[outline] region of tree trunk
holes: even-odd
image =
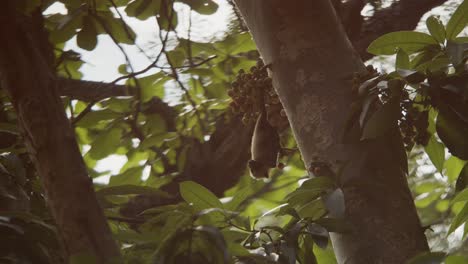
[[[54,73],[50,66],[50,59],[40,51],[41,40],[36,38],[41,27],[33,28],[34,24],[29,16],[24,15],[15,10],[15,1],[7,1],[3,6],[1,11],[0,32],[2,39],[0,43],[0,78],[3,88],[9,92],[10,98],[16,111],[19,125],[27,147],[38,173],[41,178],[47,198],[48,205],[56,222],[68,256],[87,254],[94,255],[100,263],[108,262],[120,255],[119,249],[113,239],[105,218],[94,193],[92,181],[89,177],[75,138],[74,132],[70,126],[57,91]]]
[[[353,225],[353,232],[344,234],[332,233],[331,237],[338,263],[356,264],[377,263],[404,263],[407,259],[428,248],[405,177],[407,172],[406,157],[400,137],[396,130],[385,138],[361,141],[358,138],[351,143],[343,143],[342,136],[353,99],[351,88],[351,80],[354,72],[365,72],[365,67],[352,46],[340,24],[329,0],[297,0],[292,2],[277,0],[235,0],[266,64],[272,64],[271,71],[274,86],[286,111],[304,161],[307,167],[314,161],[326,162],[334,172],[339,171],[339,184],[344,194],[345,206],[345,219]]]

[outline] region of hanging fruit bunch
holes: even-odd
[[[275,127],[280,132],[290,125],[278,96],[275,91],[272,84],[272,80],[267,73],[268,65],[264,65],[263,61],[259,59],[256,65],[250,68],[250,72],[246,72],[241,69],[238,73],[236,80],[232,83],[232,87],[228,92],[228,94],[233,100],[230,105],[231,108],[234,113],[239,113],[243,116],[242,121],[246,124],[256,121],[259,115],[264,111],[266,111],[267,119],[271,126]]]
[[[280,141],[279,132],[283,131],[289,124],[284,111],[277,94],[273,88],[272,79],[268,76],[267,67],[260,59],[256,65],[251,68],[249,74],[243,70],[239,71],[237,78],[232,84],[232,88],[227,92],[233,100],[230,105],[233,112],[241,114],[244,124],[248,124],[252,122],[256,122],[254,131],[252,136],[251,149],[252,157],[248,164],[252,177],[257,178],[268,178],[270,169],[276,167],[280,168],[284,165],[278,162],[282,151]]]

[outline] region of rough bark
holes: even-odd
[[[30,28],[35,23],[30,21],[31,17],[26,16],[15,10],[15,1],[7,1],[3,6],[0,22],[0,34],[3,38],[0,44],[0,78],[2,85],[8,92],[18,117],[19,127],[21,131],[29,153],[43,184],[49,206],[58,228],[68,256],[79,254],[94,254],[100,263],[106,262],[119,257],[120,253],[116,244],[113,239],[102,210],[97,201],[93,188],[92,182],[88,175],[77,144],[74,133],[70,126],[57,90],[54,74],[50,66],[50,60],[40,49],[41,45],[35,36],[42,27]]]
[[[404,263],[407,259],[428,248],[406,181],[406,156],[398,133],[393,133],[382,139],[361,141],[357,140],[347,143],[341,141],[344,127],[353,99],[351,91],[351,76],[356,72],[364,72],[364,65],[353,48],[338,20],[329,0],[298,0],[293,3],[277,0],[235,0],[237,5],[249,29],[266,64],[272,64],[271,70],[274,86],[285,109],[306,166],[315,161],[326,162],[336,173],[341,168],[339,184],[344,194],[346,208],[345,219],[353,225],[352,233],[340,234],[332,233],[332,242],[339,263],[355,264],[378,263]]]

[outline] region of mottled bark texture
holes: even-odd
[[[100,263],[108,262],[120,255],[119,249],[113,239],[105,217],[97,201],[93,188],[92,182],[88,175],[77,144],[74,133],[70,126],[57,90],[54,73],[50,68],[52,58],[41,52],[41,47],[47,44],[37,37],[44,27],[36,21],[30,22],[33,16],[26,16],[15,10],[15,1],[7,1],[2,4],[0,19],[0,35],[2,39],[0,43],[0,78],[2,88],[7,90],[18,117],[19,127],[21,131],[29,153],[43,184],[48,204],[56,223],[68,256],[79,254],[94,254]],[[35,18],[41,18],[40,12],[35,12]]]
[[[344,194],[346,208],[345,217],[353,226],[353,232],[344,234],[332,233],[332,242],[339,263],[356,264],[394,263],[400,264],[420,252],[428,250],[427,242],[423,233],[405,177],[407,169],[406,157],[400,137],[396,130],[380,139],[359,141],[359,138],[345,144],[341,139],[353,98],[351,91],[351,78],[353,73],[365,71],[364,65],[353,48],[337,18],[333,8],[329,0],[299,0],[295,1],[267,0],[235,0],[237,5],[248,27],[266,64],[272,64],[271,70],[274,86],[286,111],[304,161],[307,167],[312,161],[328,162],[335,171],[341,169],[339,183]]]

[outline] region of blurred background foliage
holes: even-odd
[[[348,227],[343,221],[324,217],[326,211],[320,196],[335,189],[334,183],[318,178],[309,180],[298,151],[282,159],[286,166],[283,170],[274,170],[269,180],[253,180],[246,170],[253,124],[244,125],[238,116],[229,109],[230,97],[226,94],[240,69],[250,69],[260,57],[254,43],[231,2],[204,0],[22,0],[17,3],[23,13],[36,18],[48,31],[42,37],[48,39],[43,56],[51,56],[56,70],[65,110],[73,127],[90,175],[94,179],[97,196],[104,210],[116,240],[120,243],[126,263],[296,263],[336,263],[328,238],[328,231],[345,232]],[[466,230],[456,229],[468,220],[467,198],[468,168],[466,164],[467,106],[466,66],[461,70],[454,73],[462,77],[456,96],[463,97],[461,114],[456,119],[460,134],[451,134],[453,122],[449,124],[449,135],[442,139],[436,132],[437,108],[427,105],[418,112],[427,111],[429,142],[407,142],[409,167],[408,181],[419,213],[432,249],[452,254],[445,263],[467,263]],[[0,112],[0,261],[8,263],[61,263],[63,259],[53,220],[47,210],[41,184],[26,152],[16,125],[16,116],[5,92],[0,90],[1,105]],[[417,85],[422,83],[435,71],[426,71],[427,67],[434,66],[452,76],[454,66],[466,63],[466,38],[460,38],[456,53],[461,55],[461,61],[443,60],[450,50],[444,30],[437,52],[426,47],[424,60],[402,48],[396,57],[374,57],[370,63],[381,63],[379,69],[390,73],[388,79],[403,79],[407,91],[413,89],[408,78],[419,72],[426,74]],[[105,65],[118,71],[115,79],[105,83],[87,80],[82,68],[93,60],[85,61],[81,55],[100,46],[104,35],[117,49],[126,62],[119,65]],[[225,31],[206,36],[209,27],[203,19],[217,14],[220,5],[224,5],[229,22]],[[155,33],[144,47],[137,41],[139,37],[128,21],[152,21]],[[396,3],[390,1],[363,1],[369,17]],[[441,19],[429,23],[445,23],[461,1],[450,1],[443,7],[451,12],[440,13]],[[289,130],[280,137],[284,147],[295,148],[295,143]],[[148,63],[142,67],[128,52],[129,47],[135,48]],[[76,256],[73,263],[93,263],[82,256]],[[398,68],[410,71],[391,75]],[[440,32],[441,28],[433,24],[432,29]],[[389,54],[377,49],[374,54]],[[416,68],[426,62],[425,69]],[[437,33],[430,32],[436,39]]]

